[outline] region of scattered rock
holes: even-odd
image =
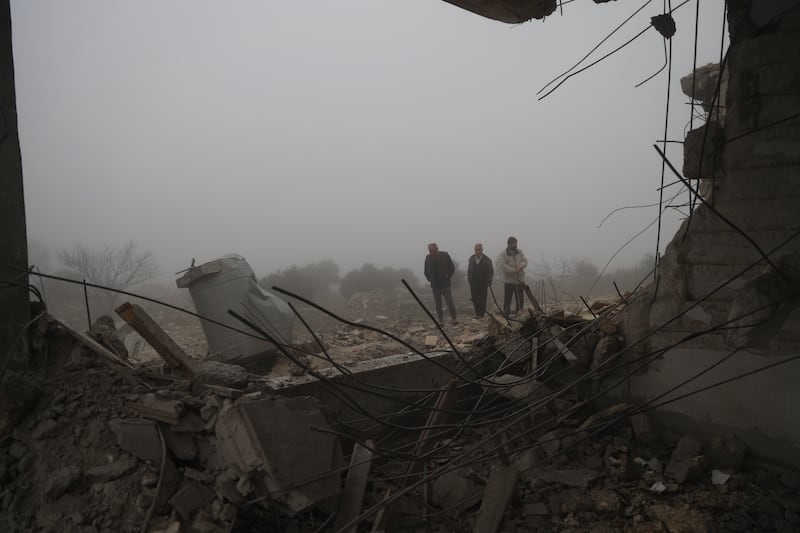
[[[610,490],[601,490],[594,493],[592,497],[595,511],[605,513],[617,513],[622,507],[622,500],[616,493]]]
[[[69,466],[60,469],[47,479],[44,488],[44,494],[47,499],[51,501],[55,501],[66,492],[81,479],[81,473],[80,469],[74,466]]]
[[[669,533],[704,533],[711,530],[711,520],[707,514],[696,510],[687,505],[683,505],[679,507],[672,507],[668,505],[660,504],[656,504],[649,507],[649,512],[652,517],[663,522]]]
[[[482,488],[472,479],[468,475],[468,471],[465,467],[457,470],[449,472],[437,478],[432,487],[432,499],[435,504],[441,507],[447,508],[464,509],[471,507],[479,502],[482,497]]]
[[[129,473],[136,467],[136,461],[132,458],[122,458],[110,464],[96,466],[86,470],[86,479],[91,483],[102,483],[117,479]]]
[[[199,395],[204,389],[203,385],[217,385],[237,389],[243,389],[247,388],[249,381],[247,369],[237,365],[216,361],[203,361],[199,363],[191,384],[192,392]]]
[[[708,466],[705,456],[700,455],[695,457],[678,461],[672,460],[667,466],[665,470],[665,475],[673,479],[680,484],[702,477]]]
[[[150,420],[128,419],[113,419],[108,424],[110,429],[115,435],[118,445],[125,451],[144,461],[160,463],[161,453],[161,443],[155,423]]]
[[[197,510],[210,504],[214,499],[214,494],[204,485],[195,481],[191,481],[178,491],[169,501],[169,502],[178,514],[185,520],[189,520]]]
[[[194,437],[191,433],[178,432],[172,431],[170,427],[166,425],[162,425],[162,432],[166,446],[176,459],[183,461],[190,461],[195,459],[197,455],[197,446]]]
[[[540,447],[547,455],[551,457],[557,454],[561,448],[561,440],[557,432],[551,431],[542,436],[537,443]]]
[[[52,419],[45,419],[36,426],[31,432],[31,436],[34,440],[38,440],[52,435],[58,428],[58,424]]]
[[[427,335],[424,339],[424,344],[425,348],[431,349],[435,348],[438,344],[439,343],[439,339],[437,336],[433,335]]]

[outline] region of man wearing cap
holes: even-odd
[[[432,291],[437,314],[440,324],[443,323],[443,311],[441,299],[444,296],[453,324],[457,324],[455,304],[453,300],[450,283],[450,279],[455,272],[455,267],[448,253],[443,251],[439,251],[436,243],[429,243],[428,248],[429,254],[425,257],[424,272],[425,276],[431,286]]]
[[[506,249],[498,256],[497,263],[503,275],[504,289],[504,299],[503,312],[506,317],[510,316],[512,297],[515,297],[516,306],[515,313],[520,311],[524,304],[524,270],[527,266],[528,262],[522,251],[517,248],[517,239],[513,236],[508,238]]]

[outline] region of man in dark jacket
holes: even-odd
[[[436,243],[429,243],[428,248],[429,254],[425,257],[424,274],[431,286],[437,314],[440,324],[443,322],[443,311],[441,299],[444,295],[453,324],[457,324],[455,306],[452,295],[450,284],[450,279],[453,275],[455,271],[455,267],[448,253],[447,252],[439,251]]]
[[[494,272],[492,262],[489,258],[483,254],[483,247],[481,243],[477,243],[474,247],[474,254],[468,259],[468,266],[467,275],[471,293],[471,299],[474,307],[475,317],[479,318],[483,317],[486,311],[486,305],[488,288],[491,284]]]

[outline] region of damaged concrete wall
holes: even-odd
[[[670,396],[675,396],[800,354],[800,309],[797,296],[800,283],[800,56],[787,51],[800,49],[800,2],[755,2],[740,0],[729,2],[730,49],[725,67],[729,72],[727,95],[720,96],[725,108],[723,124],[712,123],[713,136],[690,132],[686,141],[686,169],[703,160],[701,192],[712,207],[699,204],[667,248],[660,267],[660,280],[633,302],[624,327],[629,341],[644,338],[654,329],[658,331],[637,347],[639,355],[683,341],[630,380],[628,391],[638,400],[648,400],[733,353],[728,359]],[[756,455],[800,465],[800,414],[790,406],[800,401],[800,363],[794,361],[665,406],[660,414],[681,431],[708,431],[724,429],[741,435]],[[717,164],[707,164],[709,153],[718,152]],[[768,255],[770,265],[743,232]]]
[[[0,279],[3,283],[0,287],[0,353],[3,358],[10,352],[15,339],[28,319],[28,307],[27,276],[18,270],[6,268],[2,265],[10,265],[19,269],[27,269],[27,249],[21,159],[17,122],[13,64],[10,7],[9,0],[0,2],[0,230],[2,237],[0,241]],[[21,285],[6,285],[5,281]]]

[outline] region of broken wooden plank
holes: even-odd
[[[551,341],[558,351],[568,362],[573,363],[578,360],[577,356],[563,343],[558,339],[558,335],[564,330],[559,326],[555,325],[550,328],[550,331],[553,337]]]
[[[502,520],[507,506],[516,492],[519,479],[519,475],[515,468],[505,465],[496,465],[491,472],[485,489],[483,498],[474,530],[475,533],[493,533],[497,531]]]
[[[334,523],[334,530],[346,533],[355,533],[357,529],[356,519],[360,513],[370,471],[374,445],[371,440],[366,440],[366,448],[358,443],[354,444],[350,465]],[[348,528],[342,529],[347,523],[353,522]]]
[[[534,335],[531,339],[531,362],[530,373],[533,374],[537,370],[538,366],[538,337]]]
[[[74,329],[55,317],[49,316],[50,320],[58,325],[62,328],[79,343],[108,360],[128,368],[135,368],[131,363],[123,359],[86,335]]]
[[[540,313],[544,312],[540,305],[534,296],[530,288],[526,283],[522,283],[525,293],[529,299],[535,310]]]
[[[158,354],[171,366],[192,375],[197,371],[197,365],[147,313],[139,305],[126,302],[116,308],[117,314],[124,320],[151,345]]]

